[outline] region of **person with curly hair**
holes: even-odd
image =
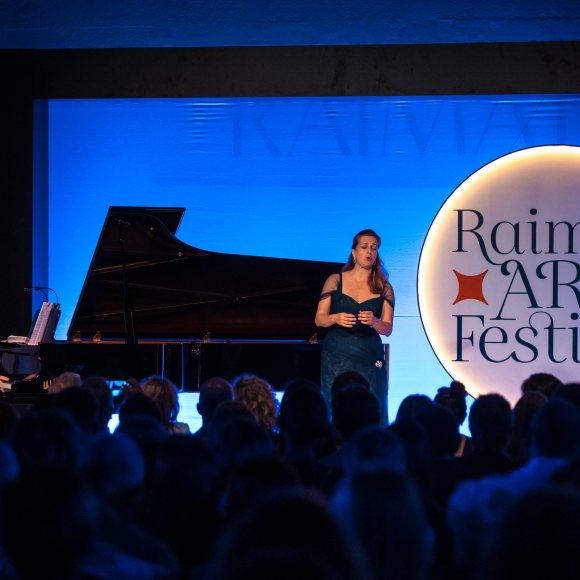
[[[279,405],[274,395],[272,386],[265,380],[254,375],[249,374],[245,374],[236,378],[233,383],[234,400],[243,404],[252,412],[260,426],[270,433],[274,432],[278,424]]]

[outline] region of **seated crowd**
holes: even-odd
[[[549,374],[532,375],[522,386],[522,396],[513,409],[500,394],[481,395],[467,411],[465,386],[457,382],[439,389],[433,398],[414,394],[403,400],[391,425],[380,428],[379,403],[362,376],[346,372],[334,382],[329,410],[317,384],[299,378],[286,385],[279,405],[269,382],[249,374],[230,382],[217,376],[201,384],[197,409],[203,421],[200,429],[192,434],[187,424],[177,422],[179,399],[176,387],[164,377],[130,380],[116,401],[105,378],[66,373],[54,379],[47,394],[26,409],[0,402],[0,578],[110,579],[117,578],[209,580],[314,579],[323,580],[577,578],[580,565],[580,384],[563,384]],[[113,434],[108,427],[113,411],[118,409],[119,423]],[[460,434],[460,425],[467,419],[471,438]]]

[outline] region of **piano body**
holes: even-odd
[[[164,374],[185,390],[196,389],[203,380],[218,375],[230,379],[242,372],[252,372],[263,376],[279,389],[294,376],[319,381],[320,345],[317,339],[314,317],[320,291],[326,278],[340,269],[339,263],[248,256],[213,252],[191,247],[175,236],[185,209],[177,208],[110,207],[68,331],[68,341],[40,344],[43,384],[64,370],[79,369],[83,375],[98,374],[112,379],[141,378],[150,374]]]

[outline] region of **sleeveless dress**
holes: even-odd
[[[356,371],[367,380],[373,393],[377,396],[380,404],[381,425],[388,425],[387,407],[388,381],[383,344],[379,334],[371,327],[358,322],[350,329],[335,324],[329,328],[323,342],[321,362],[321,385],[323,394],[328,404],[330,403],[331,385],[336,377],[346,371]],[[343,312],[357,315],[359,311],[372,311],[375,317],[381,319],[384,300],[394,307],[394,295],[391,285],[387,283],[382,295],[367,300],[360,303],[350,296],[342,292],[342,273],[340,273],[336,290],[324,293],[320,298],[331,297],[330,314]]]

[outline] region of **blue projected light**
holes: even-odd
[[[421,245],[434,215],[456,186],[481,166],[502,155],[529,146],[559,143],[580,145],[580,95],[460,96],[456,97],[288,98],[48,100],[47,126],[36,129],[48,131],[48,286],[56,289],[62,302],[62,314],[56,337],[64,339],[109,205],[187,207],[178,237],[188,244],[211,251],[316,260],[345,261],[355,232],[371,227],[383,237],[381,252],[397,297],[396,321],[391,343],[391,391],[398,399],[413,391],[431,394],[449,379],[433,354],[421,328],[416,299],[416,275]]]

